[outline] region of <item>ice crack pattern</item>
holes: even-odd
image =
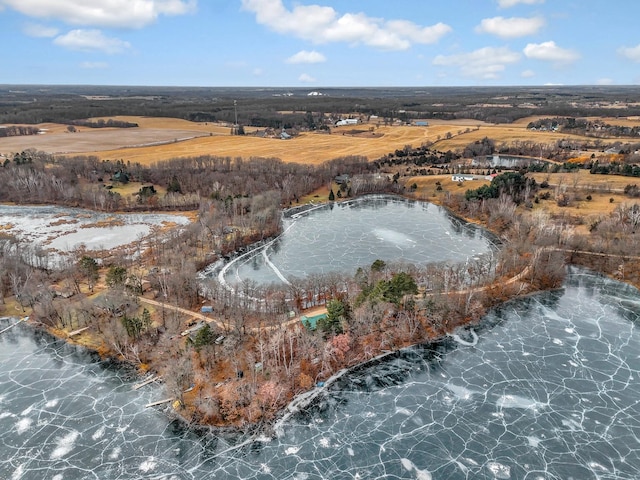
[[[640,293],[629,286],[574,268],[562,289],[504,303],[472,330],[459,331],[437,344],[409,349],[375,365],[357,369],[343,378],[312,407],[288,420],[280,437],[252,439],[229,435],[199,434],[167,420],[161,412],[144,408],[145,403],[163,397],[160,390],[133,391],[128,373],[100,362],[92,356],[19,326],[0,338],[0,479],[50,479],[173,479],[390,479],[636,479],[640,477],[640,344],[637,322],[640,318]]]

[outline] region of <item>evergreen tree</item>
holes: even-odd
[[[344,330],[343,325],[349,321],[351,314],[348,303],[342,301],[337,299],[332,299],[327,304],[327,316],[324,318],[319,320],[317,324],[318,328],[327,334],[341,334]]]
[[[197,332],[193,342],[195,348],[197,352],[204,346],[211,345],[214,341],[214,333],[209,324],[208,323],[201,327]]]
[[[106,275],[106,282],[109,287],[112,288],[122,287],[125,283],[127,271],[125,267],[112,265],[109,269]]]
[[[98,278],[98,272],[99,268],[96,260],[90,257],[85,255],[80,259],[79,266],[80,270],[86,279],[89,287],[90,291],[93,292],[93,287]]]
[[[172,178],[172,179],[167,188],[167,192],[172,193],[183,193],[181,187],[181,186],[175,174]]]

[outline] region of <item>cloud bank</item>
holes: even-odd
[[[71,25],[120,28],[141,28],[155,22],[160,15],[180,15],[194,11],[196,7],[196,0],[83,0],[0,0],[0,8],[8,7],[30,17],[54,20],[58,20]]]
[[[532,35],[536,33],[546,24],[542,17],[525,18],[519,17],[506,18],[499,16],[497,17],[483,19],[480,24],[475,30],[479,33],[485,33],[495,35],[502,38],[508,39]]]
[[[424,27],[406,20],[387,20],[370,17],[362,13],[348,13],[340,15],[331,7],[316,5],[298,5],[289,10],[283,5],[282,0],[242,0],[243,9],[255,14],[257,22],[278,33],[290,35],[316,43],[333,43],[340,42],[355,45],[361,44],[382,50],[407,50],[414,44],[428,44],[435,43],[452,30],[450,26],[442,23]]]

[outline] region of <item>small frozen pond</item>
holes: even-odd
[[[369,267],[377,258],[386,262],[403,262],[421,264],[445,261],[464,262],[491,252],[495,240],[491,234],[477,226],[463,221],[449,214],[446,209],[426,202],[414,201],[392,196],[369,196],[350,201],[320,206],[304,212],[284,216],[284,233],[274,241],[235,259],[224,267],[220,277],[228,284],[234,285],[248,279],[260,284],[271,283],[288,283],[312,274],[339,272],[354,273],[358,267]]]
[[[39,244],[44,248],[68,253],[82,244],[89,250],[111,249],[128,244],[151,233],[152,227],[167,224],[187,225],[190,221],[185,215],[130,213],[106,213],[74,208],[54,206],[28,206],[0,205],[0,229],[15,236],[19,239],[30,244]]]

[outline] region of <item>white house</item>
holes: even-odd
[[[350,118],[348,119],[344,119],[340,120],[335,123],[335,126],[358,125],[359,121],[358,119],[354,119]]]
[[[457,182],[461,182],[475,180],[475,177],[472,175],[465,175],[460,174],[456,175],[453,175],[452,177],[452,181]]]

